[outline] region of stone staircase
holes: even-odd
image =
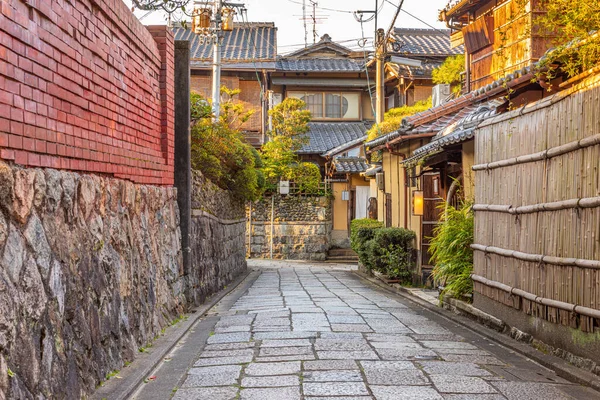
[[[333,248],[328,251],[327,260],[329,262],[335,263],[352,264],[358,264],[358,256],[352,249],[346,248]]]

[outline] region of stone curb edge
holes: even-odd
[[[152,348],[154,351],[147,353],[142,353],[136,357],[134,361],[125,369],[121,375],[121,379],[114,377],[100,387],[91,395],[90,400],[97,400],[105,399],[116,400],[124,400],[129,398],[149,375],[160,364],[163,359],[203,316],[213,307],[226,296],[232,292],[244,282],[251,274],[254,271],[248,267],[245,272],[224,288],[210,297],[207,302],[199,306],[192,314],[186,313],[191,317],[166,335],[159,338],[154,342]]]
[[[473,307],[456,306],[455,302],[450,302],[453,306],[470,315],[478,322],[486,321],[481,325],[473,325],[473,318],[456,314],[449,310],[441,308],[418,296],[409,289],[401,286],[393,287],[365,274],[361,271],[351,271],[362,279],[366,280],[382,289],[400,296],[460,325],[465,328],[496,342],[512,350],[537,362],[543,366],[552,370],[560,377],[579,384],[590,387],[600,392],[600,377],[590,372],[576,367],[557,357],[542,353],[529,345],[517,341],[501,333],[507,325],[501,320]],[[476,309],[477,313],[471,313],[472,309]]]

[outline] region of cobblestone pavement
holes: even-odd
[[[454,324],[400,298],[370,286],[348,271],[295,265],[287,268],[264,269],[252,286],[228,311],[223,313],[199,358],[188,372],[182,387],[175,393],[174,399],[246,400],[403,399],[462,399],[477,400],[514,399],[597,399],[598,393],[582,386],[569,383],[538,364]]]

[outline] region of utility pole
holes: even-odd
[[[221,64],[221,50],[220,46],[223,36],[223,32],[221,28],[222,18],[221,13],[223,4],[221,0],[214,0],[213,10],[215,35],[213,42],[213,57],[212,80],[212,109],[215,121],[218,121],[220,114],[220,98]]]
[[[316,10],[317,2],[312,0],[310,0],[311,4],[313,8],[312,14],[313,26],[313,44],[315,44],[317,39],[317,34],[316,27],[317,21]]]
[[[385,110],[385,72],[384,68],[385,64],[385,58],[387,54],[387,44],[385,38],[385,32],[382,28],[376,29],[375,44],[376,76],[376,105],[375,109],[376,115],[376,123],[380,124],[383,122]]]
[[[308,35],[307,27],[306,4],[306,0],[303,0],[302,8],[303,14],[304,33],[305,47],[305,48],[308,47],[308,43],[307,39]]]

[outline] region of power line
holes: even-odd
[[[437,31],[438,32],[443,34],[446,35],[447,33],[435,27],[419,18],[407,11],[403,9],[400,10],[400,11],[408,15],[422,23],[427,26]],[[395,6],[390,0],[384,0],[388,3]]]

